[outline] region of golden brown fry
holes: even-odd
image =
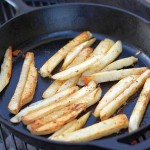
[[[77,56],[73,61],[66,69],[68,69],[75,66],[80,64],[86,60],[88,59],[86,58],[89,58],[93,51],[93,49],[89,47],[90,48],[84,48],[79,54],[78,56],[77,54]]]
[[[59,136],[52,138],[55,140],[65,141],[76,142],[84,142],[93,140],[101,138],[118,132],[122,129],[124,129],[128,127],[128,119],[125,114],[121,114],[107,120],[94,124],[85,128],[75,131],[71,133],[69,133],[63,136]]]
[[[107,82],[112,81],[116,81],[124,78],[130,75],[139,75],[141,74],[146,70],[148,69],[145,67],[140,67],[142,68],[137,68],[127,69],[117,70],[102,72],[97,73],[84,77],[83,78],[84,83],[87,84],[91,81],[91,80],[96,82],[97,83]]]
[[[10,80],[12,72],[12,49],[10,46],[6,51],[5,53],[4,60],[1,66],[0,81],[0,92],[6,87]]]
[[[41,135],[45,135],[50,134],[58,130],[62,127],[69,122],[73,120],[85,109],[86,105],[81,103],[79,104],[77,104],[74,110],[70,111],[72,112],[68,114],[59,118],[54,122],[51,122],[44,125],[40,127],[33,130],[33,129],[28,128],[32,134]]]
[[[129,124],[129,132],[133,131],[138,129],[141,121],[145,112],[145,111],[150,99],[150,78],[148,78],[145,83],[143,89],[137,102],[134,108],[130,117]]]
[[[99,87],[97,88],[88,94],[83,97],[82,99],[78,99],[75,103],[80,103],[78,102],[82,103],[85,103],[87,107],[87,108],[93,105],[100,100],[100,99],[102,92],[101,88]]]
[[[92,64],[94,65],[89,68],[95,71],[96,72],[97,72],[101,70],[105,67],[111,63],[121,54],[122,50],[122,45],[121,41],[117,41],[110,49],[107,53],[106,56],[101,59],[100,59],[94,64]]]
[[[72,95],[66,99],[64,99],[60,101],[54,103],[49,106],[46,107],[36,111],[28,113],[28,114],[22,117],[22,120],[24,124],[28,124],[34,121],[47,115],[64,107],[68,105],[69,104],[74,103],[76,100],[81,98],[92,91],[96,88],[96,84],[92,81],[93,82],[90,82],[88,86],[82,88],[78,91],[76,92]]]
[[[129,57],[121,59],[118,60],[113,62],[107,66],[103,69],[100,71],[102,72],[115,70],[124,68],[125,67],[131,66],[135,64],[133,63],[136,63],[138,60],[139,59],[132,56],[130,57]]]
[[[38,110],[53,104],[53,103],[61,101],[61,100],[66,98],[77,91],[78,91],[79,88],[76,86],[69,88],[63,91],[58,93],[51,97],[44,100],[45,101],[41,100],[36,102],[23,109],[16,115],[12,118],[11,119],[10,121],[14,123],[17,123],[21,121],[21,117],[26,115],[31,112],[34,112]]]
[[[90,48],[84,48],[79,54],[67,68],[67,69],[71,67],[75,66],[83,62],[89,57],[92,52],[92,49]],[[71,87],[77,84],[78,78],[79,80],[80,75],[79,75],[77,76],[76,76],[65,81],[64,82],[59,80],[59,82],[63,82],[63,83],[60,87],[57,92],[62,91],[67,88]]]
[[[31,62],[33,62],[34,58],[34,54],[32,52],[28,52],[25,57],[25,58],[22,68],[19,80],[14,94],[8,106],[9,111],[14,114],[17,114],[19,111],[19,105],[20,101],[25,85],[29,71]]]
[[[72,78],[71,78],[63,82],[63,83],[59,88],[57,92],[60,92],[65,90],[66,89],[76,85],[77,82],[79,78],[79,76],[77,76]],[[59,80],[58,80],[58,81],[62,82]]]
[[[51,77],[54,79],[62,80],[66,80],[68,79],[76,76],[82,73],[86,70],[91,66],[94,65],[92,64],[99,60],[99,56],[92,56],[94,57],[90,58],[84,62],[71,68],[65,70],[59,73],[57,73]]]
[[[77,122],[77,119],[74,119],[74,120],[68,123],[58,130],[48,138],[51,139],[54,137],[56,137],[63,134],[64,132],[65,131]]]
[[[138,80],[136,80],[122,93],[117,97],[110,103],[103,108],[100,112],[100,116],[101,120],[105,120],[109,118],[113,113],[114,115],[114,112],[118,109],[126,102],[128,98],[134,94],[145,82],[148,77],[150,77],[150,70],[145,71],[143,74],[141,74],[139,78],[136,79]]]
[[[97,117],[99,117],[100,113],[100,112],[105,106],[111,102],[119,95],[131,85],[139,76],[137,75],[131,75],[133,76],[129,76],[121,80],[116,84],[112,86],[100,101],[96,108],[94,112],[94,116]]]
[[[49,139],[53,139],[53,137],[54,137],[66,134],[80,129],[84,126],[87,121],[89,117],[91,112],[89,112],[79,118],[78,120],[76,119],[71,122],[70,122],[64,126],[60,129],[56,131],[53,135],[49,137]]]
[[[71,64],[74,59],[78,56],[82,49],[83,49],[92,45],[96,40],[94,37],[93,39],[91,39],[79,45],[69,52],[67,55],[61,68],[61,71],[65,70],[69,65],[70,64]]]
[[[56,94],[61,85],[65,82],[64,81],[56,80],[44,91],[44,92],[42,96],[44,99],[47,98],[48,98]]]
[[[92,34],[88,31],[84,31],[86,32],[83,32],[72,40],[67,44],[63,47],[48,60],[45,63],[40,69],[40,73],[42,77],[50,77],[51,75],[51,73],[56,66],[65,58],[68,53],[69,52],[74,48],[80,44],[88,40],[92,37]]]
[[[102,55],[103,53],[103,55],[107,53],[110,48],[114,45],[114,41],[110,39],[105,38],[107,39],[105,39],[99,43],[95,49],[94,48],[93,55]]]
[[[75,109],[77,105],[73,104],[71,104],[63,108],[58,110],[59,111],[55,111],[37,120],[28,125],[28,128],[33,129],[39,128],[41,126],[45,124],[50,122],[55,121],[59,118],[66,115],[67,114],[71,113],[73,109],[74,110]]]
[[[89,112],[79,118],[72,126],[68,127],[68,129],[63,132],[62,135],[64,135],[75,131],[80,129],[84,126],[87,121],[89,117],[91,112]]]
[[[36,67],[35,69],[34,60],[30,65],[30,69],[28,75],[27,80],[25,84],[24,88],[19,104],[19,109],[20,111],[21,107],[30,102],[33,98],[35,92],[37,81],[38,75]]]

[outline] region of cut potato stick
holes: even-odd
[[[93,39],[91,39],[79,45],[69,52],[67,55],[61,68],[61,71],[65,70],[70,63],[71,65],[71,63],[77,56],[81,51],[82,49],[88,47],[92,45],[96,40],[94,37]]]
[[[141,74],[139,78],[130,85],[129,88],[128,88],[116,98],[110,103],[103,108],[100,112],[100,116],[101,120],[105,120],[107,119],[113,114],[126,102],[128,98],[134,94],[138,89],[142,87],[142,86],[145,82],[148,77],[150,77],[150,70],[145,71],[143,74]]]
[[[93,55],[99,55],[106,54],[110,48],[114,45],[114,41],[110,39],[106,39],[108,38],[105,39],[99,43],[95,49],[94,48]]]
[[[59,88],[57,92],[60,92],[66,89],[76,85],[78,80],[80,76],[76,76],[76,77],[71,78],[65,81],[64,82]],[[59,79],[58,81],[60,81]]]
[[[150,78],[148,78],[145,83],[143,89],[137,102],[134,108],[130,117],[129,124],[129,132],[133,131],[138,129],[141,121],[145,112],[145,111],[150,99]]]
[[[125,67],[131,66],[135,64],[133,63],[136,63],[138,60],[138,58],[136,58],[132,56],[130,57],[121,59],[114,62],[110,64],[100,71],[102,72],[115,70],[124,68]]]
[[[130,75],[139,75],[141,74],[146,70],[148,69],[146,67],[142,67],[140,68],[125,69],[119,70],[109,71],[96,73],[88,76],[84,77],[83,78],[84,83],[87,84],[92,80],[96,82],[97,83],[107,82],[112,81],[116,81],[124,78]]]
[[[79,99],[74,103],[85,103],[87,107],[85,108],[87,108],[93,105],[99,101],[102,93],[102,91],[100,87],[97,88],[90,93],[86,95],[81,99]]]
[[[65,131],[77,122],[77,119],[74,119],[74,120],[68,123],[58,130],[48,138],[51,139],[54,137],[56,137],[63,134],[64,132]]]
[[[85,109],[86,105],[81,103],[79,104],[77,104],[74,110],[71,111],[71,113],[67,114],[62,117],[58,118],[55,122],[51,122],[44,125],[40,127],[33,130],[33,129],[28,128],[32,134],[41,135],[45,135],[50,134],[58,130],[62,127],[69,122],[73,120]]]
[[[28,114],[22,117],[22,120],[24,124],[28,124],[34,121],[47,115],[64,107],[74,102],[78,99],[80,99],[84,96],[92,91],[96,88],[96,86],[95,82],[91,81],[93,82],[90,82],[88,86],[81,88],[80,90],[76,92],[72,95],[66,99],[56,102],[53,104],[51,104],[51,105],[36,111],[32,112],[31,112]]]
[[[30,69],[28,74],[27,81],[26,81],[24,89],[19,103],[19,109],[20,111],[21,107],[30,102],[31,102],[31,99],[32,101],[34,95],[37,82],[38,75],[37,70],[35,67],[34,62],[34,60],[30,65]]]
[[[42,126],[47,123],[54,121],[55,121],[59,118],[64,116],[65,115],[70,113],[75,109],[76,109],[77,104],[71,104],[63,108],[58,110],[59,111],[54,111],[54,112],[47,115],[33,122],[28,125],[28,128],[33,129],[33,130],[40,127],[41,126]]]
[[[16,114],[19,112],[19,105],[20,101],[25,85],[29,71],[31,62],[34,60],[34,54],[32,52],[28,52],[25,57],[25,58],[22,68],[19,80],[14,94],[12,98],[9,103],[8,108],[11,113]]]
[[[54,103],[66,98],[70,95],[76,92],[79,88],[77,86],[73,86],[75,87],[72,87],[61,92],[56,94],[53,96],[44,100],[45,101],[41,100],[36,102],[23,109],[16,115],[12,118],[11,119],[10,121],[14,123],[17,123],[21,121],[21,117],[26,115],[31,112],[34,112],[35,111],[43,108]]]
[[[108,40],[105,41],[104,39],[105,42],[104,45],[100,41],[100,43],[96,49],[98,51],[99,49],[99,60],[95,63],[87,70],[83,73],[78,82],[78,85],[83,86],[84,84],[83,80],[84,76],[87,76],[95,73],[99,71],[109,64],[110,63],[114,61],[122,51],[122,45],[120,41],[116,42],[113,46],[112,44],[114,43],[112,41],[110,45]],[[94,56],[94,51],[93,54]]]
[[[0,81],[0,92],[6,87],[10,80],[12,72],[12,49],[10,46],[6,51],[5,53],[3,62],[1,66]]]
[[[118,132],[122,129],[124,129],[128,127],[128,119],[125,114],[121,114],[107,120],[97,123],[85,128],[75,131],[71,133],[69,133],[63,136],[59,136],[52,138],[55,140],[65,141],[76,142],[84,142],[93,140],[101,138]]]
[[[56,94],[61,85],[65,82],[64,81],[56,80],[44,91],[44,92],[42,96],[44,99],[47,98],[48,98]]]
[[[71,122],[70,122],[60,129],[56,131],[53,135],[49,137],[49,139],[53,139],[53,137],[54,137],[67,134],[68,133],[81,129],[85,124],[87,121],[89,117],[91,112],[89,112],[79,118],[78,120],[76,119]]]
[[[110,49],[107,53],[106,56],[101,59],[98,60],[100,61],[98,61],[89,68],[93,70],[96,72],[97,72],[101,70],[105,67],[111,63],[121,54],[122,50],[122,45],[121,41],[117,41]]]
[[[92,52],[92,49],[90,48],[84,48],[79,54],[67,68],[67,69],[71,67],[75,66],[83,62],[89,57]],[[71,87],[77,84],[78,78],[79,80],[80,75],[79,75],[77,76],[76,76],[65,81],[63,82],[62,80],[63,83],[60,87],[57,92],[62,91],[67,88]]]
[[[111,102],[119,95],[131,85],[139,76],[137,75],[131,75],[133,76],[129,76],[121,80],[116,84],[112,86],[100,101],[96,108],[94,112],[94,116],[97,117],[99,117],[100,113],[100,112],[105,106]]]
[[[91,112],[89,112],[79,118],[73,125],[63,132],[63,135],[73,132],[80,129],[84,126],[87,121],[89,117]]]
[[[75,66],[80,64],[86,60],[88,59],[86,58],[89,58],[93,51],[93,49],[89,47],[88,48],[84,48],[77,56],[73,61],[66,69],[68,69]]]
[[[70,78],[74,77],[82,73],[86,70],[91,66],[94,65],[92,64],[99,60],[99,56],[93,56],[93,57],[80,64],[73,67],[65,70],[52,76],[51,78],[61,80],[66,80]]]
[[[51,73],[56,66],[65,58],[68,53],[69,52],[74,48],[80,44],[88,40],[92,37],[92,34],[88,31],[84,31],[86,32],[83,32],[72,40],[67,44],[63,47],[48,60],[46,62],[40,69],[40,71],[39,71],[42,77],[50,77],[51,75]]]

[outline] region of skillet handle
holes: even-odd
[[[22,14],[23,13],[28,12],[35,9],[36,8],[31,7],[27,5],[21,0],[4,0],[11,5],[12,6],[13,6],[16,11],[16,15]]]

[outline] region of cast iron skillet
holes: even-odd
[[[150,26],[148,21],[140,17],[120,9],[96,4],[84,4],[80,3],[68,4],[64,4],[34,9],[25,5],[21,0],[7,0],[16,8],[17,14],[15,18],[11,20],[0,28],[0,59],[1,61],[7,47],[10,45],[15,49],[20,49],[24,51],[33,51],[35,54],[35,59],[36,67],[39,69],[47,59],[72,38],[81,32],[87,30],[91,31],[97,39],[97,43],[106,37],[116,40],[120,39],[123,43],[123,47],[124,51],[120,58],[133,55],[141,49],[142,53],[138,55],[139,61],[135,67],[144,66],[150,67],[150,58],[146,55],[150,55],[149,49],[150,47]],[[71,143],[59,142],[47,140],[46,135],[45,137],[32,135],[27,131],[25,126],[21,123],[17,125],[10,123],[9,119],[13,116],[8,111],[7,106],[14,92],[18,80],[22,65],[24,59],[20,56],[13,60],[13,74],[10,83],[0,95],[0,122],[4,124],[14,134],[23,140],[38,147],[49,149],[66,149],[64,150],[75,149],[96,149],[100,148],[109,149],[127,149],[140,148],[140,143],[135,147],[119,142],[126,138],[139,134],[143,131],[148,129],[150,120],[149,114],[149,110],[148,108],[142,123],[143,128],[140,129],[134,133],[128,134],[126,130],[103,139],[84,143]],[[52,80],[48,79],[44,79],[39,76],[36,91],[33,101],[34,102],[41,99],[43,91],[48,87]],[[138,97],[139,93],[129,99],[128,104],[121,109],[118,113],[123,112],[129,117]],[[107,84],[102,84],[103,94],[116,82],[111,82]],[[86,125],[94,124],[97,120],[92,115]],[[150,146],[148,139],[147,143],[141,144],[142,147],[146,148]],[[92,106],[90,109],[94,109]]]

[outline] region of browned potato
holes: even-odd
[[[21,107],[30,102],[31,102],[31,101],[33,98],[35,92],[37,81],[38,76],[37,69],[36,70],[35,66],[33,61],[30,65],[30,69],[28,75],[27,80],[25,84],[25,85],[20,101],[19,106],[20,104],[19,108],[20,107],[19,109],[21,109]]]
[[[5,53],[4,60],[1,66],[0,81],[0,92],[6,87],[10,80],[12,72],[12,49],[10,46],[6,51]]]
[[[109,119],[92,125],[82,129],[66,134],[63,136],[59,136],[52,138],[55,140],[65,141],[72,142],[84,142],[93,140],[101,138],[118,132],[122,129],[124,129],[128,127],[128,119],[125,114],[121,114],[119,115],[118,115]]]
[[[92,34],[88,31],[84,31],[86,32],[83,32],[72,40],[67,44],[59,50],[48,60],[46,62],[40,69],[40,71],[39,71],[42,77],[50,77],[51,75],[51,73],[56,66],[65,58],[68,53],[69,52],[74,48],[80,44],[88,40],[92,37]]]
[[[126,102],[128,98],[134,94],[139,88],[141,88],[144,83],[145,83],[146,79],[150,77],[150,70],[148,70],[146,71],[140,75],[140,77],[136,80],[122,93],[117,97],[110,103],[103,108],[100,112],[100,116],[101,120],[105,120],[109,118],[112,114],[115,114],[113,113],[117,111],[115,110],[117,110]]]
[[[54,132],[58,130],[63,126],[69,122],[73,120],[85,109],[86,105],[81,103],[79,104],[77,104],[74,110],[73,109],[70,113],[63,116],[59,118],[55,121],[54,122],[50,122],[38,128],[34,129],[32,127],[32,129],[28,127],[28,128],[32,134],[41,135],[46,135]]]
[[[12,98],[9,103],[8,108],[11,113],[16,114],[19,112],[20,106],[20,100],[25,86],[27,79],[30,67],[30,64],[33,62],[34,58],[34,54],[32,52],[28,52],[25,57],[24,63],[23,64],[22,69],[18,83],[14,94]]]

